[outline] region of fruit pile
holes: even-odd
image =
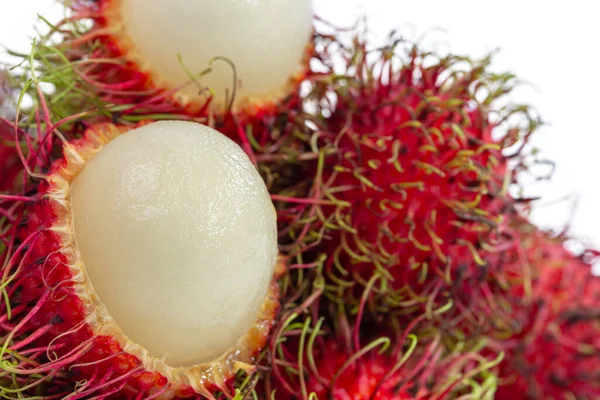
[[[37,38],[17,69],[0,73],[0,394],[6,399],[334,399],[338,400],[445,399],[600,399],[600,278],[593,276],[590,265],[600,254],[590,248],[575,256],[564,247],[570,236],[542,231],[527,220],[533,199],[521,196],[526,177],[536,173],[540,161],[528,142],[543,123],[530,107],[505,100],[517,82],[514,76],[490,71],[491,60],[437,54],[391,33],[385,46],[373,47],[362,25],[340,30],[313,15],[311,0],[173,0],[74,0],[66,2],[66,17]]]

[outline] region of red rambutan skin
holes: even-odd
[[[553,399],[557,400],[578,399],[600,399],[600,277],[592,275],[590,263],[592,251],[578,258],[565,249],[563,239],[549,236],[530,227],[531,232],[521,240],[522,246],[521,263],[524,259],[531,265],[532,273],[531,289],[521,285],[516,286],[507,300],[514,311],[512,333],[508,339],[500,339],[497,344],[505,353],[505,359],[500,366],[497,399]]]
[[[390,309],[412,310],[411,315],[432,314],[446,306],[454,310],[467,309],[496,281],[504,285],[508,276],[522,276],[522,266],[496,268],[486,259],[514,245],[514,239],[507,222],[515,213],[516,200],[509,195],[509,187],[516,182],[515,168],[523,168],[520,150],[538,124],[531,115],[523,112],[524,125],[514,126],[507,120],[523,111],[518,107],[494,108],[495,101],[505,90],[506,79],[487,73],[487,61],[465,63],[464,59],[451,57],[431,60],[428,54],[411,48],[399,70],[389,66],[400,49],[393,47],[378,54],[376,61],[369,61],[357,48],[347,67],[348,73],[332,84],[328,78],[323,86],[333,103],[320,109],[332,114],[324,116],[311,142],[323,158],[314,163],[315,179],[305,209],[311,212],[304,220],[314,219],[311,235],[299,228],[310,248],[327,254],[325,276],[331,284],[331,297],[341,305],[349,305],[357,309],[364,297],[383,314]],[[282,225],[295,220],[299,207],[281,211]],[[459,304],[462,297],[469,304]],[[515,163],[509,168],[509,158]]]
[[[370,269],[366,276],[371,276],[374,262],[385,266],[394,280],[392,284],[397,290],[407,283],[416,284],[429,274],[449,274],[452,280],[462,266],[466,275],[477,274],[483,265],[477,252],[493,226],[497,232],[502,232],[502,222],[497,216],[509,199],[503,191],[507,164],[501,153],[503,146],[491,138],[493,127],[482,109],[467,106],[469,94],[454,93],[449,95],[441,91],[438,76],[444,69],[424,70],[425,76],[417,84],[413,84],[415,71],[408,65],[397,81],[390,84],[379,84],[339,98],[338,109],[329,121],[331,132],[347,132],[338,141],[339,161],[335,170],[325,171],[324,181],[333,181],[332,186],[343,188],[335,197],[349,203],[348,221],[352,229],[341,233],[340,241],[345,248],[344,263],[350,269]],[[429,103],[423,99],[428,92],[439,97]],[[447,107],[449,100],[460,101],[460,107]],[[360,245],[366,246],[366,251],[361,251]],[[352,255],[364,255],[363,260]]]
[[[324,399],[347,400],[435,399],[440,400],[451,399],[470,394],[489,395],[494,389],[481,384],[477,390],[469,383],[469,379],[479,382],[483,382],[481,373],[490,368],[484,364],[492,362],[467,351],[451,354],[445,353],[440,336],[424,345],[414,336],[410,337],[405,346],[388,346],[393,342],[380,335],[357,350],[353,349],[349,338],[323,336],[302,344],[303,338],[298,341],[291,331],[278,352],[276,363],[295,371],[294,373],[284,372],[268,376],[263,382],[267,390],[263,392],[259,383],[259,398],[304,399]],[[304,354],[300,363],[299,354]]]
[[[267,378],[270,395],[264,393],[260,385],[258,389],[260,398],[295,399],[305,399],[310,398],[344,400],[356,400],[377,399],[381,400],[402,399],[417,399],[428,398],[421,393],[432,394],[424,388],[420,391],[416,382],[420,379],[419,368],[414,368],[404,365],[400,369],[394,368],[398,361],[388,352],[381,352],[381,344],[388,339],[381,338],[376,341],[379,345],[357,351],[349,350],[341,339],[336,340],[328,339],[317,339],[317,347],[307,350],[304,345],[303,361],[298,374],[284,374],[280,376]],[[280,361],[288,365],[298,367],[299,350],[297,338],[289,337],[280,351],[285,355]],[[411,361],[410,365],[414,367],[416,363]]]

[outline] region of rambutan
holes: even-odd
[[[592,253],[588,252],[579,257],[574,256],[565,249],[563,238],[550,236],[525,223],[521,228],[522,233],[520,251],[510,262],[528,263],[531,267],[532,275],[530,286],[518,285],[499,304],[513,310],[512,323],[509,330],[492,337],[493,348],[504,352],[504,360],[499,367],[499,387],[496,399],[600,399],[600,293],[600,278],[592,274],[590,263]]]
[[[368,51],[366,44],[359,39],[345,52],[345,64],[334,80],[327,75],[313,82],[317,96],[315,132],[307,139],[310,149],[299,162],[308,167],[301,171],[305,175],[279,197],[281,229],[301,250],[327,254],[325,273],[328,297],[342,307],[360,314],[366,297],[369,311],[384,315],[395,310],[412,317],[426,313],[428,317],[452,310],[468,309],[487,288],[490,281],[499,281],[504,288],[508,277],[522,275],[522,266],[495,268],[485,260],[515,244],[507,222],[517,212],[515,204],[525,199],[515,199],[509,194],[518,172],[527,166],[522,148],[540,123],[526,106],[503,104],[503,97],[513,85],[513,76],[489,73],[489,58],[475,63],[458,56],[436,57],[409,44],[404,50],[401,40],[391,39],[392,44],[378,51]],[[323,37],[319,47],[329,49],[331,38]],[[468,303],[459,305],[462,296]]]
[[[31,176],[41,181],[34,193],[0,197],[3,202],[28,203],[23,212],[11,214],[11,219],[0,219],[4,252],[0,327],[2,331],[4,370],[13,378],[9,389],[19,393],[35,392],[40,384],[52,377],[64,385],[62,395],[71,398],[105,398],[119,393],[119,398],[214,398],[219,391],[231,398],[230,385],[239,371],[251,372],[278,310],[278,276],[275,213],[263,182],[240,147],[216,131],[196,123],[167,121],[127,127],[104,124],[89,129],[81,140],[63,142],[63,155],[50,165],[51,153],[32,148],[25,159],[37,162],[26,167]],[[49,138],[62,136],[51,127]]]
[[[72,33],[60,47],[66,49],[70,61],[80,60],[83,65],[77,71],[81,78],[92,86],[98,95],[109,103],[122,104],[151,99],[154,95],[163,93],[162,99],[154,103],[154,107],[174,105],[173,111],[184,108],[189,112],[199,114],[210,111],[219,115],[232,109],[251,114],[258,108],[272,104],[293,91],[306,70],[310,48],[313,13],[311,0],[257,1],[212,0],[208,1],[104,0],[93,2],[79,0],[72,2],[73,17],[61,24],[70,24],[68,28],[62,25],[61,34]],[[79,21],[92,19],[93,25],[90,29]]]

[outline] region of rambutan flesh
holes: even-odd
[[[72,7],[75,12],[71,22],[92,18],[94,27],[64,43],[72,60],[85,57],[85,67],[78,70],[84,80],[97,89],[99,94],[111,103],[121,103],[143,98],[145,93],[166,93],[167,97],[196,114],[209,108],[218,115],[232,109],[246,109],[250,114],[255,107],[267,105],[281,99],[294,89],[307,67],[307,54],[312,33],[312,0],[253,1],[249,0],[170,1],[154,0],[102,0],[97,2],[75,1]]]
[[[600,399],[600,278],[592,274],[591,267],[592,253],[588,251],[578,258],[565,249],[563,238],[550,236],[529,225],[523,225],[520,252],[507,261],[530,264],[532,273],[531,285],[518,285],[499,304],[513,310],[512,323],[509,330],[496,335],[492,342],[497,350],[504,352],[504,360],[499,367],[499,386],[496,399],[556,399]]]
[[[34,176],[43,180],[35,195],[2,197],[3,201],[31,202],[24,215],[3,225],[6,261],[3,266],[2,330],[5,370],[14,377],[19,392],[34,387],[51,376],[78,383],[69,398],[102,398],[119,392],[120,398],[211,398],[216,390],[231,395],[228,386],[238,371],[253,371],[255,357],[265,342],[278,308],[278,278],[275,212],[263,182],[246,155],[235,143],[210,128],[191,122],[164,121],[133,128],[104,124],[93,127],[78,141],[63,143],[63,157],[55,161],[47,174]]]

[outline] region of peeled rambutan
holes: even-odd
[[[231,398],[230,384],[238,371],[252,372],[258,351],[263,347],[279,306],[277,278],[282,268],[276,267],[277,251],[275,212],[263,182],[246,155],[235,143],[210,128],[191,122],[164,121],[130,127],[101,124],[89,129],[81,140],[63,142],[63,155],[50,165],[44,165],[43,156],[50,160],[49,152],[30,150],[41,157],[29,172],[42,183],[24,195],[0,197],[5,201],[28,203],[21,215],[2,223],[4,254],[0,324],[3,340],[3,370],[13,377],[14,391],[28,393],[52,377],[64,385],[62,395],[72,399],[117,397],[134,399],[213,398],[218,391]]]
[[[257,1],[213,0],[208,1],[112,0],[76,1],[71,5],[75,16],[69,21],[76,24],[60,31],[72,30],[73,36],[63,43],[71,60],[82,60],[83,67],[77,69],[79,75],[110,103],[137,102],[163,92],[162,103],[175,101],[175,109],[185,107],[189,112],[200,113],[209,109],[218,115],[228,111],[245,109],[251,115],[253,109],[277,101],[291,92],[307,68],[307,58],[312,30],[312,0]],[[82,28],[77,22],[84,19],[93,19],[92,29]]]
[[[575,256],[565,249],[563,238],[550,236],[525,223],[521,228],[522,234],[520,252],[510,262],[526,263],[531,266],[531,283],[527,285],[515,285],[511,291],[499,304],[512,310],[513,315],[511,328],[491,336],[493,347],[504,352],[504,360],[499,367],[499,386],[496,399],[600,399],[600,293],[600,278],[592,274],[589,254],[585,253],[580,257]]]

